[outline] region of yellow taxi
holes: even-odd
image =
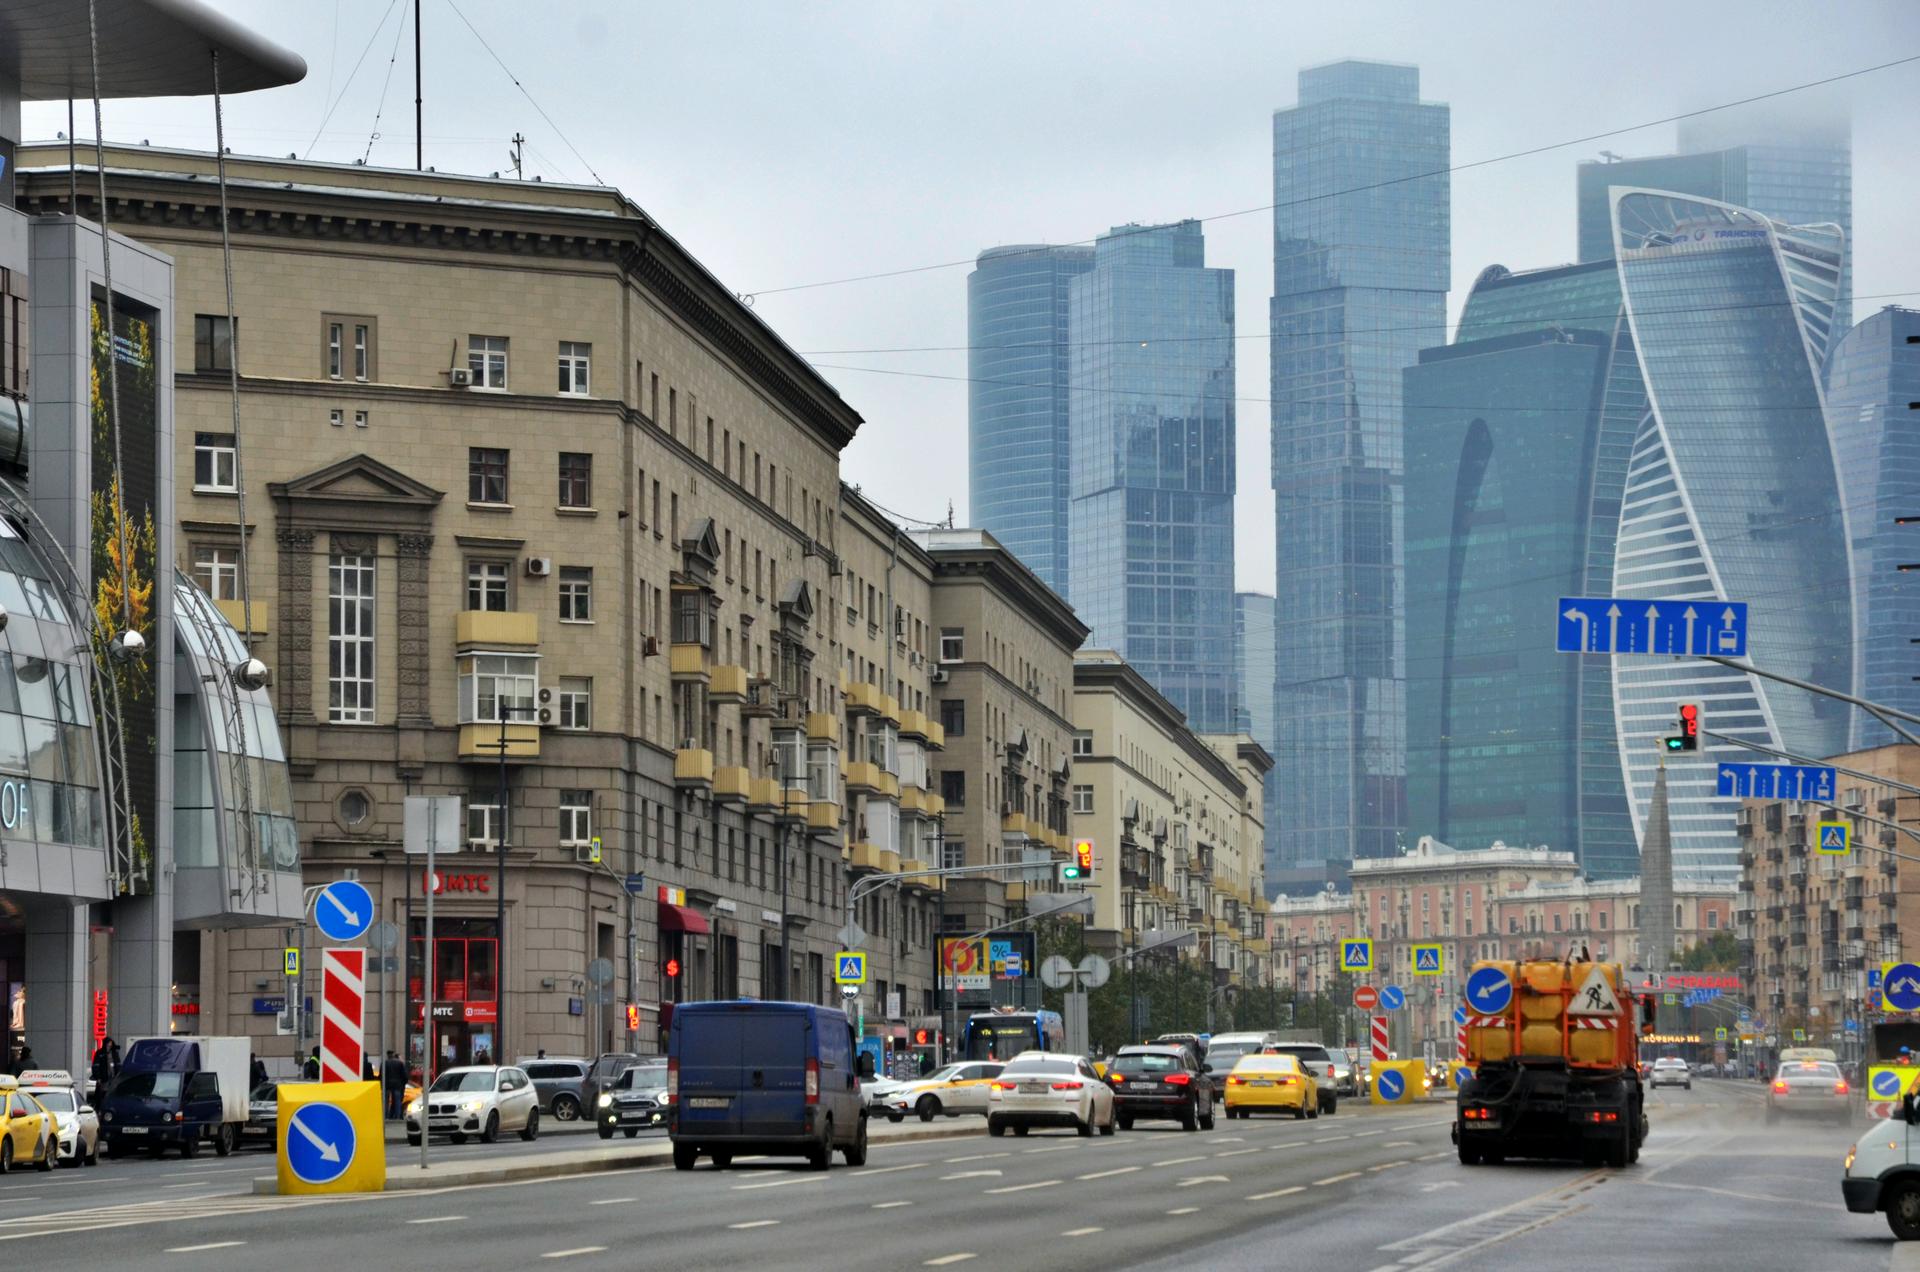
[[[53,1170],[58,1160],[59,1144],[55,1118],[31,1095],[19,1089],[16,1078],[0,1075],[0,1174],[8,1174],[16,1163],[32,1162],[45,1172]]]
[[[1304,1071],[1296,1056],[1285,1054],[1248,1054],[1241,1058],[1228,1075],[1225,1088],[1225,1107],[1228,1118],[1249,1118],[1255,1110],[1283,1112],[1290,1111],[1296,1119],[1318,1117],[1318,1093],[1315,1079]]]

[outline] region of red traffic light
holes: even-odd
[[[925,1046],[932,1045],[934,1041],[933,1030],[921,1028],[913,1030],[913,1046]]]
[[[1079,839],[1074,842],[1074,858],[1083,878],[1092,876],[1094,864],[1094,842],[1089,839]]]
[[[639,1009],[637,1004],[629,1003],[625,1006],[626,1027],[629,1032],[633,1032],[639,1030]]]
[[[681,970],[681,964],[677,958],[668,958],[664,966],[664,973],[670,979],[678,978]]]
[[[1681,704],[1679,710],[1682,733],[1688,737],[1697,737],[1699,726],[1699,709],[1697,704]]]

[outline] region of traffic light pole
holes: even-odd
[[[1698,660],[1710,662],[1849,704],[1863,710],[1908,742],[1920,745],[1920,738],[1895,721],[1920,724],[1920,716],[1810,682],[1760,668],[1722,655],[1690,655]]]
[[[1904,783],[1833,764],[1828,761],[1801,756],[1710,730],[1702,730],[1705,736],[1795,763],[1832,768],[1837,772],[1882,785],[1896,788],[1913,795],[1920,795],[1920,789]],[[1814,798],[1794,801],[1813,804],[1899,832],[1920,842],[1920,832],[1901,824]],[[1920,863],[1920,856],[1901,852],[1890,847],[1863,843],[1854,846],[1863,851],[1879,852],[1899,860]]]

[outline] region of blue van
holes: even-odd
[[[833,1151],[842,1151],[849,1166],[865,1165],[867,1154],[867,1114],[859,1087],[863,1076],[870,1077],[871,1057],[857,1056],[853,1029],[846,1014],[836,1009],[803,1003],[756,1001],[715,1001],[679,1004],[673,1012],[668,1051],[668,1128],[676,1169],[691,1170],[702,1152],[723,1169],[738,1155],[802,1155],[814,1170],[828,1169]]]

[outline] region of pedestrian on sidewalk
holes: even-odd
[[[407,1079],[406,1067],[394,1050],[388,1049],[383,1065],[382,1081],[385,1095],[386,1117],[391,1120],[398,1120],[403,1114],[403,1097]]]

